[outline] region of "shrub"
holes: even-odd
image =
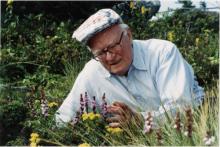
[[[21,99],[19,101],[19,98],[16,98],[16,100],[9,97],[5,98],[4,97],[0,97],[0,101],[1,105],[0,110],[0,121],[1,119],[0,126],[1,124],[0,131],[3,134],[5,135],[1,136],[1,144],[5,144],[6,142],[10,140],[15,139],[20,135],[22,127],[22,124],[25,120],[26,119],[28,110],[27,109],[25,105]]]

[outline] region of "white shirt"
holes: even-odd
[[[145,113],[151,111],[154,115],[158,115],[164,112],[162,105],[162,103],[166,110],[170,110],[174,108],[190,105],[198,105],[204,96],[203,88],[199,87],[197,82],[194,78],[194,74],[192,68],[184,59],[175,45],[168,41],[156,39],[152,39],[148,40],[133,40],[133,61],[128,73],[127,77],[110,74],[101,64],[101,63],[92,59],[85,66],[78,76],[72,89],[57,112],[56,117],[57,122],[68,122],[75,116],[76,112],[80,107],[80,94],[88,93],[88,97],[91,98],[95,96],[98,103],[101,104],[101,98],[105,92],[107,104],[110,104],[116,101],[124,102],[133,109],[142,113],[145,117]]]

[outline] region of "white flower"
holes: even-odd
[[[215,141],[215,137],[213,136],[212,135],[210,139],[213,144]]]
[[[209,139],[206,137],[202,140],[205,142]]]
[[[185,131],[184,134],[186,136],[188,136],[188,131]]]
[[[183,123],[180,123],[180,126],[183,127]]]
[[[210,145],[214,143],[215,139],[215,138],[216,137],[212,136],[209,138],[205,137],[203,140],[205,143],[205,145]]]
[[[211,143],[212,143],[210,139],[208,139],[205,143],[205,145],[211,145]]]
[[[162,144],[165,142],[163,140],[159,140],[159,143]]]
[[[149,125],[145,125],[144,127],[144,131],[143,132],[145,133],[149,133],[152,127]]]
[[[47,101],[46,100],[42,100],[41,103],[41,112],[44,116],[48,116],[48,108],[49,108],[47,104]]]
[[[175,125],[172,127],[176,129],[177,127],[176,123]]]
[[[76,117],[72,119],[70,123],[73,127],[78,121],[78,117],[77,119]]]

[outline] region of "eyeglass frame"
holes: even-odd
[[[96,54],[98,55],[93,54],[93,59],[95,59],[97,61],[104,61],[102,60],[106,57],[107,53],[107,52],[113,54],[115,53],[114,50],[117,46],[120,46],[121,48],[121,42],[124,34],[124,30],[121,34],[119,41],[112,46],[108,47],[105,48],[100,51],[100,53]],[[103,57],[99,58],[99,56],[103,56]],[[104,55],[106,56],[104,57],[103,55]]]

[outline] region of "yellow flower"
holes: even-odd
[[[130,8],[133,9],[135,8],[134,3],[132,0],[130,3]]]
[[[141,8],[141,13],[144,14],[146,13],[146,9],[143,5]]]
[[[89,147],[91,146],[87,143],[83,143],[83,144],[78,145],[78,147]]]
[[[29,145],[32,147],[36,147],[37,145],[38,144],[33,142]]]
[[[100,114],[95,114],[92,112],[90,113],[89,114],[89,119],[92,120],[96,119],[97,117],[97,119],[101,117]]]
[[[111,133],[113,134],[117,134],[123,132],[123,130],[122,129],[118,127],[114,128],[107,126],[106,125],[106,130]]]
[[[14,0],[7,0],[7,5],[12,5],[13,1]]]
[[[141,12],[143,15],[147,12],[151,11],[151,9],[149,8],[145,8],[143,5],[141,8]]]
[[[122,129],[117,127],[118,128],[114,128],[113,131],[113,133],[119,133],[123,131]]]
[[[89,119],[92,120],[97,119],[95,118],[100,118],[100,114],[95,114],[92,112],[91,112],[87,115],[89,115]]]
[[[174,40],[174,36],[173,31],[169,31],[167,35],[167,39],[172,42]]]
[[[195,44],[198,48],[199,42],[199,38],[196,38],[195,40]]]
[[[82,116],[83,121],[87,120],[89,117],[87,113],[83,113]]]
[[[36,138],[32,137],[28,140],[31,142],[36,142]]]
[[[50,108],[56,106],[58,106],[58,103],[54,102],[50,102],[48,105]]]
[[[33,138],[38,138],[39,136],[39,134],[37,133],[31,133],[30,137],[31,136]]]
[[[89,113],[88,116],[89,114],[89,119],[92,120],[96,119],[95,118],[95,114],[93,113]]]
[[[88,113],[87,115],[87,113],[83,113],[82,117],[83,121],[88,120],[86,119],[93,120],[97,118],[99,118],[102,116],[99,114],[95,114],[92,112]]]
[[[95,114],[95,117],[100,118],[102,116],[99,114]]]
[[[111,133],[113,132],[113,128],[109,127],[107,127],[107,131]]]
[[[31,135],[31,138],[29,139],[31,143],[30,142],[30,146],[35,147],[38,145],[36,144],[40,142],[39,134],[35,133],[31,133],[30,137]]]

